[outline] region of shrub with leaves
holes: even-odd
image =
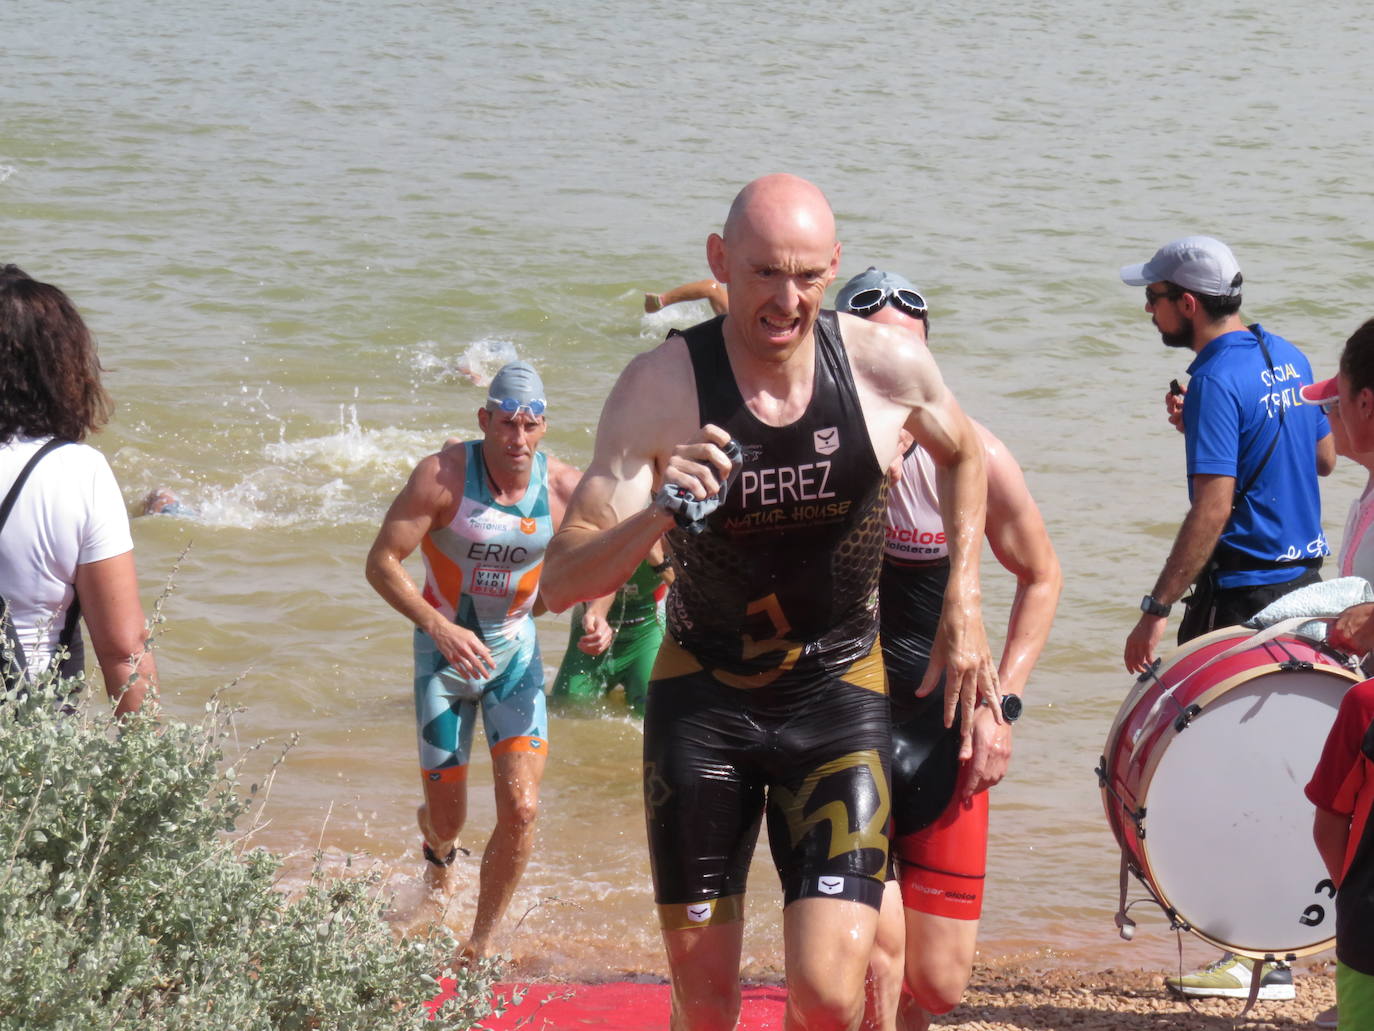
[[[317,868],[305,890],[289,897],[273,886],[280,862],[268,852],[246,849],[226,836],[251,805],[238,788],[237,766],[224,764],[221,745],[229,728],[229,711],[212,700],[200,725],[183,724],[160,713],[144,713],[114,725],[102,704],[90,703],[79,716],[62,716],[53,700],[74,684],[49,678],[25,697],[6,696],[0,704],[0,1029],[136,1028],[140,1030],[468,1028],[487,1014],[495,962],[438,977],[457,945],[441,926],[422,939],[397,940],[382,916],[387,904],[375,875],[326,879]],[[442,1005],[425,1007],[425,1001],[443,995]]]

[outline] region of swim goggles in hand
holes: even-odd
[[[655,497],[654,502],[673,516],[679,527],[693,534],[701,534],[706,528],[706,518],[721,505],[737,477],[742,465],[742,447],[733,438],[722,449],[731,464],[731,469],[717,493],[704,499],[697,499],[687,488],[673,484],[665,484]]]
[[[891,289],[874,287],[857,292],[848,300],[847,311],[859,317],[866,317],[876,312],[889,302],[899,310],[910,316],[917,318],[925,317],[928,310],[927,303],[922,295],[916,291],[904,288]]]

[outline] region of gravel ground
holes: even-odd
[[[1091,972],[1076,970],[1041,970],[1014,966],[977,968],[962,1004],[950,1013],[935,1019],[934,1026],[972,1031],[1008,1031],[1069,1028],[1090,1031],[1113,1029],[1172,1031],[1221,1031],[1235,1028],[1262,1029],[1312,1028],[1315,1016],[1335,1003],[1333,965],[1319,965],[1295,972],[1296,999],[1292,1001],[1258,1001],[1244,1020],[1237,1020],[1245,1000],[1202,999],[1185,1002],[1163,988],[1163,973],[1113,969]]]

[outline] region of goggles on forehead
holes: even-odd
[[[921,318],[927,314],[928,306],[923,296],[914,290],[903,288],[892,289],[874,287],[857,292],[847,301],[847,311],[857,316],[866,317],[876,312],[889,302],[899,310],[912,317]]]
[[[522,410],[528,411],[530,415],[537,418],[543,416],[546,410],[546,401],[542,398],[523,401],[513,398],[497,398],[489,397],[486,403],[488,410],[499,411],[510,414],[519,414]]]

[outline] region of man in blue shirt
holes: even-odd
[[[1172,605],[1193,585],[1178,635],[1180,645],[1215,628],[1241,623],[1278,597],[1318,580],[1322,556],[1329,553],[1321,527],[1318,477],[1334,469],[1335,451],[1327,419],[1318,406],[1303,403],[1298,390],[1313,381],[1309,361],[1294,345],[1257,325],[1247,327],[1240,317],[1242,274],[1230,248],[1214,238],[1193,235],[1164,245],[1148,262],[1120,269],[1125,284],[1145,287],[1146,307],[1166,346],[1192,349],[1188,389],[1175,387],[1166,401],[1171,420],[1185,435],[1190,506],[1162,572],[1141,603],[1142,615],[1125,642],[1124,659],[1128,671],[1145,671],[1154,660]],[[1170,989],[1183,995],[1246,997],[1251,989],[1252,963],[1229,954],[1202,971],[1165,980]],[[1265,963],[1257,993],[1260,999],[1291,999],[1295,995],[1289,970]]]
[[[1308,359],[1290,343],[1257,325],[1248,328],[1240,318],[1242,274],[1228,246],[1210,237],[1191,236],[1164,245],[1149,262],[1121,269],[1124,283],[1145,286],[1146,307],[1166,346],[1190,348],[1196,356],[1188,370],[1192,380],[1182,398],[1182,429],[1185,433],[1190,507],[1154,589],[1141,602],[1142,616],[1128,637],[1123,658],[1129,671],[1143,671],[1153,661],[1172,605],[1193,584],[1178,638],[1180,644],[1212,629],[1244,621],[1277,597],[1317,580],[1322,556],[1329,553],[1321,526],[1318,478],[1334,469],[1335,453],[1327,420],[1317,406],[1304,404],[1297,391],[1313,381]]]

